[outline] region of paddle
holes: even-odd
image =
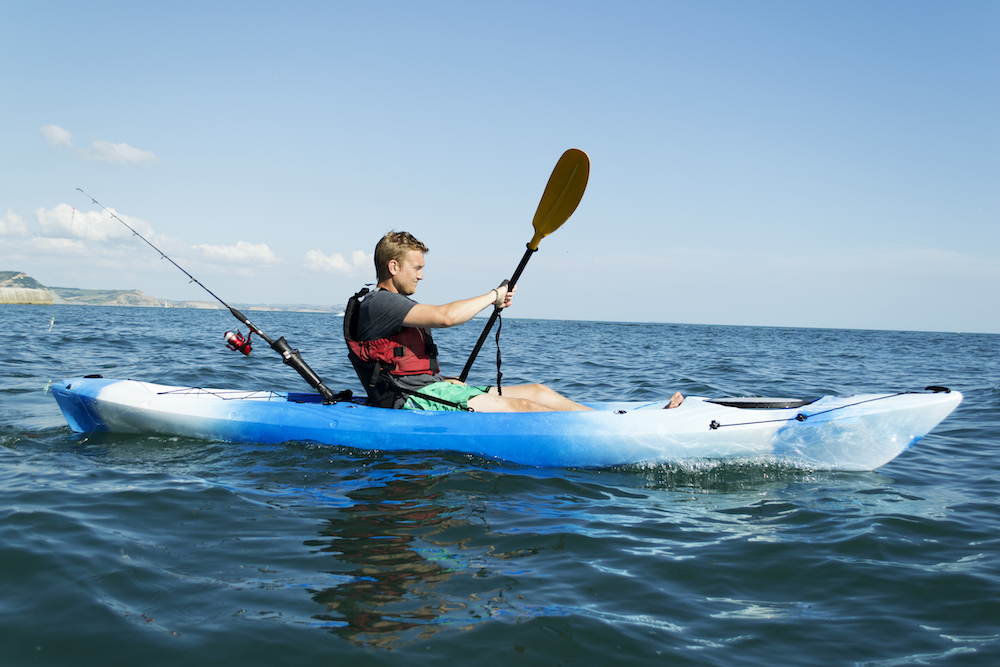
[[[580,203],[588,182],[590,164],[588,156],[583,151],[576,149],[569,149],[562,155],[554,168],[546,186],[533,220],[533,225],[535,232],[519,265],[507,284],[508,290],[513,290],[530,257],[536,252],[541,239],[555,231],[570,217]],[[477,356],[500,312],[501,308],[495,308],[476,344],[459,378],[464,383]]]

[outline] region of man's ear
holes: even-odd
[[[399,264],[396,259],[390,259],[387,264],[387,268],[390,276],[394,276],[399,270]]]

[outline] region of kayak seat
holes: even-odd
[[[368,405],[393,409],[396,397],[395,384],[387,373],[383,373],[381,366],[377,361],[373,369],[352,352],[348,344],[348,356],[368,396]],[[356,340],[358,322],[360,299],[370,291],[364,287],[348,301],[343,320],[343,331],[345,342]]]

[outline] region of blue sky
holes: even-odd
[[[437,303],[484,293],[514,270],[532,233],[531,218],[552,167],[565,148],[581,148],[592,157],[591,183],[575,216],[542,243],[522,277],[512,317],[750,325],[1000,332],[1000,224],[1000,2],[356,2],[218,3],[6,2],[0,8],[0,90],[0,270],[20,270],[51,286],[134,289],[167,299],[206,299],[205,294],[76,190],[81,188],[123,217],[225,300],[234,302],[339,304],[372,276],[371,249],[388,229],[411,231],[432,248],[417,299]]]

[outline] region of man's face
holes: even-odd
[[[424,267],[424,253],[418,250],[412,249],[407,251],[401,262],[396,262],[396,270],[392,277],[393,284],[398,292],[407,296],[414,294],[418,283],[423,278],[422,271]]]

